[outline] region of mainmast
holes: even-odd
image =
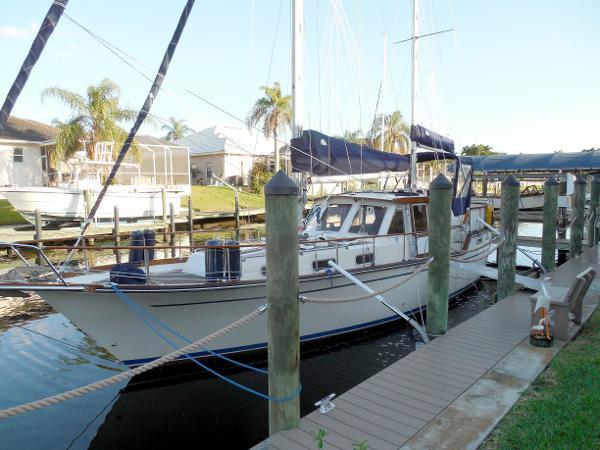
[[[416,121],[416,101],[417,93],[418,71],[418,0],[413,0],[412,31],[412,52],[411,91],[411,131]],[[409,177],[409,189],[412,189],[416,184],[417,175],[416,168],[416,143],[411,140],[411,145]]]
[[[304,90],[303,71],[304,45],[304,0],[293,0],[293,10],[292,25],[293,29],[292,46],[292,61],[291,65],[292,75],[292,137],[295,138],[301,137],[303,126],[303,94]]]
[[[385,115],[383,111],[383,106],[384,92],[386,77],[387,55],[387,35],[388,34],[384,33],[383,61],[383,68],[380,98],[381,96],[381,108],[380,112],[381,116],[381,135],[380,150],[384,152],[385,134]]]

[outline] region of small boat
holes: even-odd
[[[172,204],[176,215],[180,213],[181,196],[190,194],[189,177],[184,167],[182,171],[185,176],[174,180],[173,175],[173,161],[184,161],[187,168],[187,148],[174,146],[166,149],[164,145],[143,144],[141,140],[138,144],[142,147],[142,158],[139,162],[132,160],[122,165],[124,170],[119,183],[110,186],[95,216],[95,221],[114,220],[114,206],[119,207],[119,217],[124,220],[150,219],[170,212],[169,205]],[[113,165],[113,142],[101,142],[96,145],[95,159],[89,160],[84,152],[78,152],[70,162],[61,164],[69,173],[68,180],[56,182],[56,186],[1,187],[0,192],[23,217],[31,223],[35,223],[35,211],[39,210],[42,223],[82,222],[86,219],[102,188],[107,172]],[[165,205],[167,209],[163,212],[163,189],[166,196]],[[156,184],[159,179],[165,182],[161,185]]]

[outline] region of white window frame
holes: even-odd
[[[14,148],[13,149],[13,163],[23,163],[24,161],[24,149],[22,148],[16,147]],[[20,158],[20,160],[16,159],[19,158]],[[20,154],[17,153],[21,152],[20,153]]]

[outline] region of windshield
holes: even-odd
[[[311,220],[311,225],[316,224],[315,229],[322,231],[339,231],[345,220],[352,206],[351,204],[329,204],[321,215],[316,214],[314,220]]]

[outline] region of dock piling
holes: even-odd
[[[427,333],[434,335],[441,335],[447,332],[448,318],[449,276],[450,241],[452,183],[444,175],[440,174],[430,183],[430,214],[429,255],[434,258],[429,267],[427,310]]]
[[[279,398],[292,396],[300,381],[299,376],[300,353],[299,348],[299,294],[297,231],[296,215],[298,187],[290,177],[279,171],[265,187],[266,219],[267,299],[269,305],[268,316],[268,352],[269,396]],[[297,426],[300,418],[300,400],[298,395],[286,401],[269,401],[269,431],[271,435]]]
[[[176,230],[175,217],[174,208],[174,204],[171,202],[169,205],[169,210],[170,228],[169,226],[170,236],[171,255],[174,259],[176,256],[176,250],[175,243],[176,235],[175,237]]]
[[[584,229],[585,196],[586,188],[586,180],[582,175],[578,175],[575,180],[574,185],[574,189],[572,205],[572,211],[573,217],[571,231],[571,257],[579,256],[582,252],[582,244]]]
[[[557,180],[554,176],[550,176],[546,181],[544,185],[544,203],[543,220],[542,243],[542,256],[541,261],[544,268],[548,271],[553,271],[556,266],[556,262],[555,258],[556,252],[557,211],[558,205],[558,192],[559,184]]]
[[[194,214],[192,197],[191,194],[188,198],[188,219],[189,235],[189,239],[190,249],[192,249],[193,245],[193,241],[194,221],[193,223],[194,218]]]
[[[34,239],[38,248],[42,249],[43,240],[42,231],[42,223],[40,210],[36,209],[34,212],[34,224],[35,228],[34,235]],[[43,259],[40,254],[36,254],[36,265],[43,265]]]
[[[238,190],[235,190],[234,198],[235,218],[236,240],[237,241],[239,241],[240,237],[240,211],[239,198],[239,194]]]
[[[600,206],[600,176],[596,175],[593,179],[591,184],[590,205],[590,217],[588,229],[588,246],[591,247],[597,244],[598,240],[598,231],[596,225],[598,218],[598,209]]]
[[[161,189],[162,213],[162,221],[165,225],[167,222],[167,199],[165,187]]]
[[[120,244],[120,220],[119,209],[118,205],[114,205],[114,216],[113,220],[114,224],[113,233],[114,235],[115,245],[117,248]],[[115,253],[116,263],[119,264],[121,263],[121,256],[118,249],[115,249]]]
[[[501,230],[504,240],[503,244],[498,251],[498,269],[497,302],[513,294],[515,289],[516,261],[517,242],[518,232],[518,215],[519,205],[520,183],[512,174],[502,181],[501,204]]]

